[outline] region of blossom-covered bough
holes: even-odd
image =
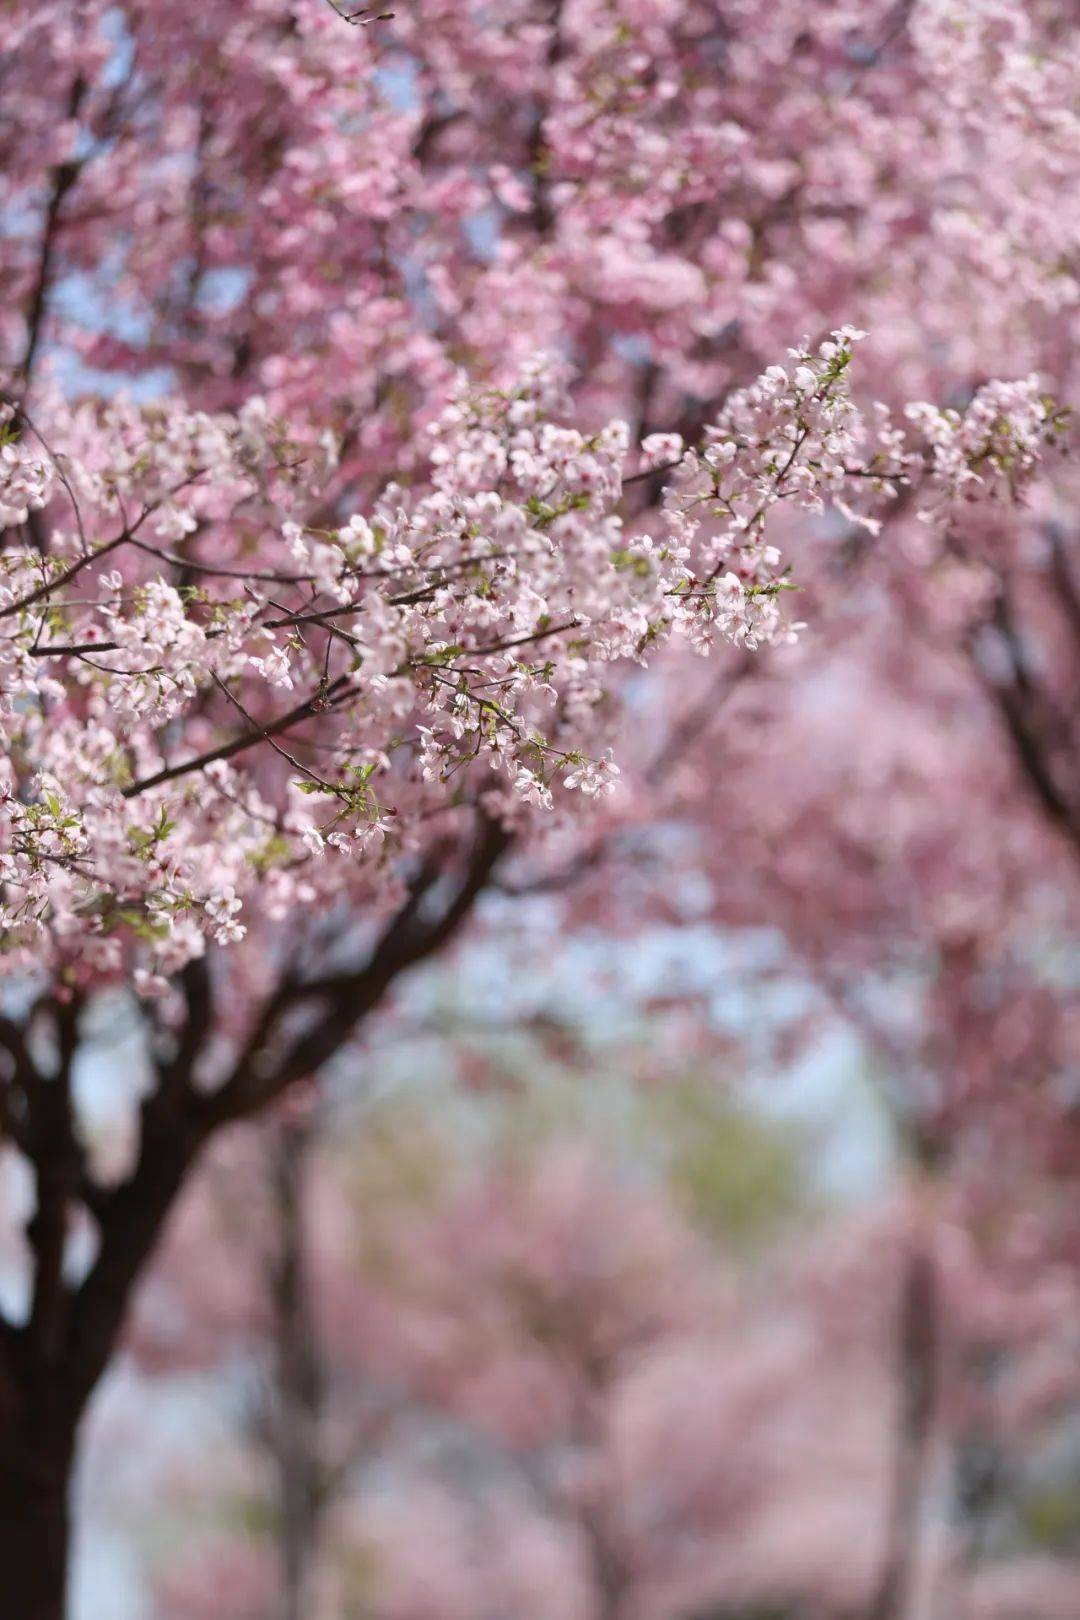
[[[269,920],[332,901],[346,889],[376,911],[399,898],[402,864],[426,851],[435,825],[477,813],[506,839],[533,808],[572,813],[573,801],[607,793],[620,774],[609,749],[614,667],[646,658],[673,634],[705,653],[716,639],[751,648],[795,636],[780,607],[793,583],[767,528],[780,501],[819,512],[827,501],[872,527],[872,508],[903,495],[923,500],[931,521],[994,481],[1013,494],[1059,427],[1059,415],[1032,382],[984,389],[963,417],[918,405],[908,409],[915,445],[881,412],[867,428],[848,394],[852,333],[846,329],[731,397],[696,449],[657,434],[631,455],[628,425],[615,420],[591,435],[563,424],[569,409],[556,365],[537,361],[512,390],[461,386],[428,432],[429,481],[408,487],[389,482],[367,514],[329,528],[317,518],[320,484],[334,464],[333,444],[296,442],[254,402],[233,418],[174,406],[59,409],[47,431],[9,405],[3,482],[6,522],[29,536],[1,554],[0,649],[3,671],[3,964],[8,975],[47,971],[78,987],[127,971],[142,994],[168,996],[169,978],[218,945],[243,939],[250,910]],[[651,534],[625,527],[619,506],[629,463],[662,467],[665,489]]]

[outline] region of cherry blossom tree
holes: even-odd
[[[981,1547],[991,1504],[953,1499],[946,1463],[957,1450],[972,1465],[990,1444],[1003,1478],[991,1509],[1018,1522],[1047,1468],[1039,1450],[1076,1401],[1075,1280],[1016,1253],[1009,1268],[987,1263],[962,1225],[962,1206],[916,1182],[859,1209],[789,1226],[748,1269],[728,1238],[710,1242],[688,1220],[676,1188],[582,1131],[439,1151],[441,1100],[428,1095],[422,1146],[407,1106],[389,1107],[374,1145],[338,1118],[319,1140],[312,1118],[288,1120],[263,1181],[256,1153],[231,1150],[185,1209],[138,1315],[132,1348],[144,1367],[167,1371],[250,1359],[264,1370],[251,1416],[162,1494],[174,1526],[203,1502],[156,1571],[162,1620],[208,1620],[221,1613],[223,1577],[236,1613],[280,1612],[332,1618],[362,1609],[386,1617],[558,1612],[589,1617],[778,1614],[804,1620],[895,1613],[1052,1617],[1076,1597],[1078,1566],[1015,1529],[1003,1545]],[[915,1236],[942,1292],[941,1333],[929,1355],[927,1466],[935,1488],[918,1496],[919,1533],[906,1523],[908,1394],[892,1331]],[[290,1328],[296,1276],[309,1293],[299,1342]],[[292,1583],[298,1553],[305,1567],[302,1599]],[[282,1347],[300,1342],[304,1376]],[[208,1243],[224,1256],[208,1278]],[[408,1189],[408,1160],[425,1171]],[[376,1168],[397,1157],[396,1178]]]
[[[62,1613],[68,1477],[80,1414],[111,1356],[131,1293],[180,1188],[209,1137],[328,1065],[408,970],[446,947],[514,852],[553,837],[574,844],[619,778],[620,712],[666,642],[756,650],[793,636],[785,604],[802,551],[787,511],[809,532],[827,507],[886,550],[898,515],[952,554],[959,534],[989,535],[1060,438],[1067,367],[1046,363],[1074,298],[1072,221],[1054,198],[1076,170],[1073,21],[1057,5],[961,4],[774,6],[635,0],[483,8],[429,1],[360,28],[313,0],[161,7],[82,0],[13,18],[3,70],[4,440],[0,462],[3,691],[4,1135],[34,1180],[26,1305],[0,1331],[0,1556],[27,1620]],[[107,1179],[87,1156],[76,1096],[95,1015],[119,992],[139,1009],[138,1057],[123,1076],[140,1123],[128,1165]],[[852,319],[874,334],[858,400],[851,395]],[[856,573],[834,591],[857,614],[869,588]]]

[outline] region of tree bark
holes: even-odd
[[[305,1237],[304,1186],[309,1129],[304,1124],[286,1123],[273,1132],[270,1156],[271,1181],[277,1224],[275,1249],[270,1259],[269,1284],[274,1326],[274,1383],[268,1425],[277,1476],[279,1516],[279,1548],[282,1571],[282,1620],[306,1620],[315,1573],[322,1514],[319,1434],[322,1382],[308,1283]]]
[[[897,1316],[897,1355],[900,1393],[893,1475],[888,1512],[886,1552],[878,1580],[863,1620],[901,1620],[907,1609],[918,1556],[919,1509],[936,1405],[940,1327],[937,1276],[932,1252],[917,1242],[908,1257],[902,1281]]]
[[[316,1071],[339,1052],[398,976],[438,952],[461,927],[511,839],[501,827],[482,818],[457,889],[433,921],[419,915],[435,873],[425,869],[399,914],[386,928],[369,960],[349,972],[297,984],[286,977],[277,993],[269,998],[231,1077],[215,1092],[203,1093],[192,1085],[192,1068],[216,1021],[206,962],[193,963],[181,978],[188,1009],[172,1055],[158,1066],[157,1087],[142,1101],[139,1155],[127,1180],[110,1189],[93,1184],[75,1143],[68,1080],[78,1036],[78,1005],[66,1000],[52,1003],[62,1060],[60,1076],[37,1073],[24,1030],[0,1015],[0,1137],[9,1136],[37,1172],[38,1209],[28,1231],[35,1256],[34,1300],[29,1322],[18,1327],[0,1314],[0,1620],[65,1620],[70,1522],[69,1494],[79,1419],[114,1352],[132,1295],[191,1170],[212,1132],[265,1108],[293,1082]],[[317,1415],[319,1392],[302,1357],[303,1272],[288,1259],[281,1281],[290,1311],[291,1374],[307,1411]],[[101,1234],[97,1258],[76,1288],[64,1281],[63,1264],[68,1209],[79,1202],[94,1216]],[[264,1072],[271,1047],[281,1046],[281,1019],[306,1002],[319,1016]],[[308,1468],[307,1501],[287,1505],[299,1528],[297,1545],[313,1550],[319,1515]],[[294,1613],[302,1601],[309,1551],[290,1558],[287,1581]],[[288,1198],[298,1198],[298,1187],[285,1186]]]
[[[3,1613],[15,1620],[65,1620],[70,1519],[69,1492],[75,1439],[67,1424],[34,1404],[26,1404],[0,1428],[0,1589]]]

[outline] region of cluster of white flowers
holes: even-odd
[[[31,511],[41,510],[51,498],[56,480],[55,469],[46,454],[20,438],[12,439],[15,411],[10,404],[0,402],[0,529],[6,529],[26,522]]]
[[[929,464],[923,481],[930,499],[927,509],[930,513],[957,503],[998,495],[1001,485],[1014,495],[1042,459],[1048,441],[1062,424],[1062,414],[1044,392],[1036,375],[1014,382],[992,382],[979,389],[964,412],[921,403],[909,405],[904,412],[912,428],[928,449]]]
[[[325,445],[294,446],[256,403],[236,418],[130,406],[57,411],[47,450],[11,415],[3,463],[8,546],[0,553],[0,919],[10,965],[46,950],[110,973],[134,950],[149,995],[211,939],[224,945],[243,938],[251,910],[278,918],[290,907],[333,902],[347,882],[377,906],[398,891],[397,860],[458,804],[480,801],[491,816],[516,823],[539,809],[563,814],[614,789],[620,774],[610,749],[614,662],[643,661],[673,634],[705,652],[718,638],[752,648],[796,633],[781,611],[788,578],[768,525],[778,503],[816,513],[828,502],[869,517],[903,482],[918,486],[931,508],[1010,491],[1031,472],[1057,420],[1032,381],[983,389],[964,415],[914,407],[906,436],[881,411],[864,421],[850,399],[848,373],[857,332],[842,328],[813,352],[802,346],[727,403],[696,449],[671,434],[653,435],[635,452],[622,421],[589,435],[565,424],[565,371],[538,360],[510,392],[461,386],[429,433],[430,482],[386,488],[368,511],[331,526],[305,519],[321,500],[319,473],[333,463]],[[622,500],[627,466],[655,468],[666,486],[650,533],[625,519]],[[47,508],[50,544],[45,555],[18,529],[34,506]]]
[[[732,395],[715,423],[707,428],[703,448],[686,452],[664,498],[668,553],[689,566],[678,590],[683,611],[680,624],[703,649],[714,632],[752,649],[768,641],[791,639],[799,627],[784,622],[779,601],[786,584],[779,551],[765,538],[770,512],[784,500],[813,513],[837,499],[861,432],[861,418],[849,395],[848,377],[853,345],[865,335],[849,327],[833,332],[814,354],[804,345],[790,351],[792,366],[771,366],[750,388]]]

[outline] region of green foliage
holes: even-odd
[[[793,1124],[774,1124],[745,1109],[718,1081],[690,1079],[647,1094],[641,1106],[642,1125],[660,1148],[671,1184],[695,1223],[713,1238],[735,1245],[752,1245],[774,1234],[788,1220],[810,1211],[813,1200],[807,1184],[806,1145]]]
[[[1080,1548],[1080,1481],[1069,1480],[1058,1482],[1048,1482],[1035,1489],[1023,1503],[1022,1520],[1026,1535],[1040,1548],[1058,1553],[1075,1552]]]
[[[133,828],[128,832],[129,844],[134,854],[146,854],[158,844],[166,839],[176,826],[175,822],[169,819],[164,805],[161,805],[157,820],[146,829]]]
[[[453,1179],[458,1159],[444,1119],[418,1099],[396,1098],[366,1114],[359,1131],[342,1133],[336,1145],[343,1189],[355,1212],[356,1260],[369,1275],[375,1277],[385,1268],[394,1271],[393,1241],[403,1222],[436,1204]]]
[[[337,1567],[343,1588],[344,1620],[371,1620],[373,1595],[377,1590],[380,1571],[380,1563],[377,1549],[365,1542],[353,1541],[343,1548],[337,1563]]]
[[[635,1075],[634,1068],[664,1062],[662,1050],[648,1059],[649,1031],[642,1029],[625,1051],[621,1041],[595,1043],[583,1032],[539,1025],[495,1032],[467,1026],[440,1049],[446,1061],[415,1052],[393,1094],[363,1116],[363,1130],[341,1137],[348,1159],[346,1177],[371,1231],[371,1209],[392,1220],[394,1210],[431,1204],[476,1153],[525,1161],[546,1143],[584,1137],[602,1145],[606,1156],[664,1180],[691,1222],[710,1239],[727,1247],[750,1248],[780,1236],[789,1221],[815,1214],[810,1134],[795,1122],[770,1120],[741,1102],[725,1075],[695,1072],[652,1083]],[[485,1074],[480,1092],[455,1087],[456,1055]],[[453,1009],[443,1009],[448,1028],[454,1025]]]

